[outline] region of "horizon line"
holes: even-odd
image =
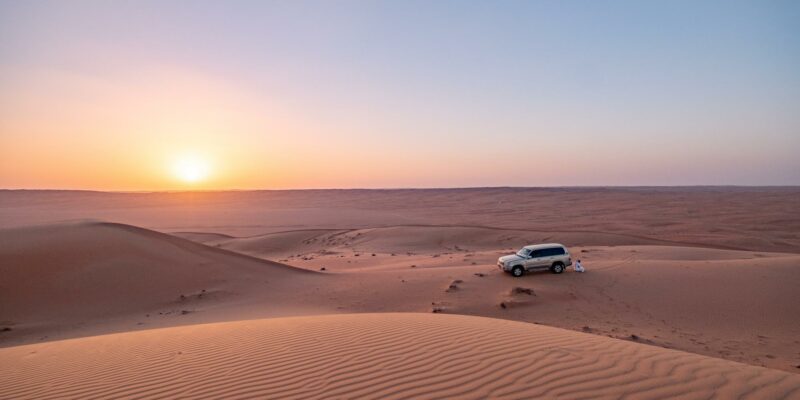
[[[0,192],[80,192],[103,193],[139,194],[170,193],[210,193],[233,192],[275,192],[306,191],[399,191],[406,190],[413,191],[436,190],[470,190],[493,189],[624,189],[647,188],[768,188],[800,188],[800,184],[788,185],[748,185],[736,184],[726,185],[699,184],[695,185],[572,185],[550,186],[482,186],[446,187],[386,187],[366,188],[360,187],[338,188],[334,187],[320,188],[237,189],[178,189],[156,190],[113,190],[89,189],[41,188],[0,188]]]

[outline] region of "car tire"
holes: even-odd
[[[516,266],[512,268],[511,271],[512,276],[516,277],[520,277],[524,275],[524,269],[520,266]]]
[[[554,263],[551,268],[551,271],[556,274],[559,274],[564,272],[565,268],[564,264],[559,262],[558,263]]]

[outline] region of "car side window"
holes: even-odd
[[[546,249],[540,250],[542,254],[541,253],[541,257],[547,257],[561,255],[565,254],[563,248],[550,248]]]
[[[533,258],[537,258],[542,257],[544,256],[543,251],[544,250],[535,250],[529,255]]]

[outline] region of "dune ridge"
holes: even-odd
[[[260,290],[280,289],[281,283],[290,281],[297,276],[319,275],[315,272],[204,245],[170,235],[128,225],[105,222],[75,222],[0,230],[0,324],[14,326],[11,334],[18,335],[48,327],[61,328],[95,323],[100,320],[135,314],[144,316],[149,313],[186,313],[192,310],[190,302],[201,298],[206,303],[250,291],[256,281]]]
[[[18,226],[88,217],[116,221],[166,232],[195,231],[247,236],[280,231],[315,228],[344,229],[402,225],[470,225],[540,230],[610,232],[684,243],[761,251],[800,253],[800,218],[799,188],[795,187],[637,187],[533,188],[499,188],[430,189],[255,191],[154,193],[114,193],[75,191],[0,191],[0,220],[3,226]]]
[[[199,398],[487,398],[623,398],[640,399],[674,397],[691,398],[800,399],[800,376],[702,356],[538,325],[479,317],[433,314],[388,314],[356,314],[268,319],[199,325],[99,336],[0,349],[0,398],[30,399]]]
[[[553,242],[566,243],[572,246],[604,246],[645,245],[676,246],[728,250],[742,250],[733,246],[713,245],[658,239],[640,235],[585,230],[531,229],[504,228],[473,225],[395,225],[370,228],[336,229],[304,229],[274,232],[258,235],[238,237],[208,232],[172,232],[173,235],[212,246],[267,259],[284,257],[288,255],[324,248],[336,252],[358,251],[369,252],[401,252],[432,253],[446,251],[480,251],[493,250],[523,243]]]

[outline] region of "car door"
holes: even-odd
[[[538,268],[548,268],[552,265],[554,258],[555,253],[554,249],[550,248],[548,249],[543,249],[539,250],[540,254],[537,262]]]
[[[542,259],[543,255],[542,250],[533,250],[530,257],[526,263],[526,269],[538,269],[542,267]]]

